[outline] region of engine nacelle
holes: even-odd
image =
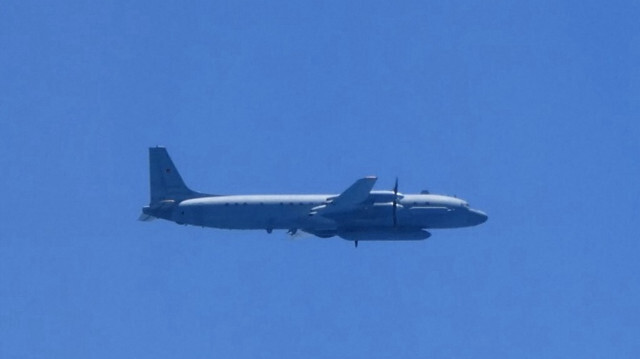
[[[401,193],[396,194],[392,191],[386,190],[382,190],[378,191],[371,191],[368,198],[369,202],[378,203],[393,202],[395,199],[400,200],[404,197]]]

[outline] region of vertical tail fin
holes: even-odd
[[[163,147],[153,147],[149,149],[150,188],[151,205],[155,204],[165,200],[172,200],[181,201],[185,199],[208,196],[205,194],[193,191],[187,187],[165,148]]]

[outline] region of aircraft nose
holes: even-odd
[[[479,210],[471,209],[469,210],[470,214],[470,222],[474,225],[478,225],[483,223],[487,221],[488,217],[487,214]]]

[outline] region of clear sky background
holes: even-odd
[[[411,1],[407,2],[273,1],[118,1],[4,2],[0,5],[0,189],[0,358],[335,358],[566,357],[637,358],[640,354],[640,243],[638,233],[640,197],[640,5],[633,1]],[[141,207],[149,202],[147,147],[166,145],[183,176],[192,189],[215,193],[339,193],[362,175],[379,175],[377,189],[390,189],[398,175],[401,191],[455,194],[489,214],[489,221],[479,227],[437,231],[425,242],[362,242],[357,250],[344,239],[290,238],[284,233],[229,231],[180,226],[167,221],[137,222]]]

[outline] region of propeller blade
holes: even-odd
[[[398,177],[396,177],[393,192],[394,192],[393,207],[393,224],[395,228],[397,225],[397,204],[398,184]]]

